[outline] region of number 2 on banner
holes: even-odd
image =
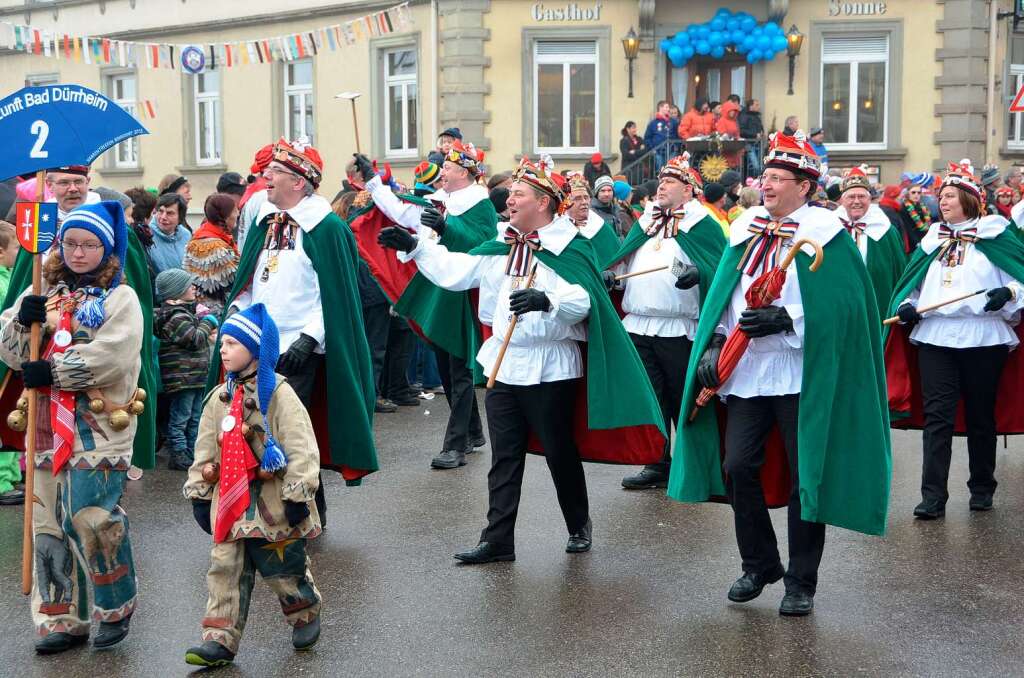
[[[48,158],[48,151],[42,149],[48,138],[49,128],[48,124],[42,120],[35,120],[32,124],[29,132],[37,137],[36,141],[30,152],[30,158]]]

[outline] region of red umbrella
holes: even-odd
[[[787,270],[802,246],[806,244],[814,248],[815,256],[808,270],[815,272],[823,262],[823,251],[821,245],[809,239],[801,239],[795,242],[787,255],[779,266],[768,271],[757,278],[748,289],[745,296],[749,309],[764,308],[780,297],[787,275]],[[750,337],[737,325],[730,333],[720,353],[717,367],[720,384],[725,383],[734,371],[749,343]],[[703,388],[697,397],[689,419],[691,421],[697,416],[699,409],[711,401],[718,391],[717,387],[713,389]]]

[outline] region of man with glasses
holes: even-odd
[[[820,161],[799,130],[794,137],[778,134],[771,141],[762,178],[764,205],[748,209],[731,225],[730,240],[702,309],[693,348],[699,359],[690,361],[668,488],[669,497],[690,502],[726,496],[732,505],[743,574],[728,591],[729,600],[740,603],[756,599],[767,585],[785,577],[786,592],[779,609],[781,615],[799,616],[811,613],[827,524],[871,534],[884,532],[891,468],[891,459],[879,314],[863,259],[834,212],[807,204],[820,174]],[[804,244],[776,294],[759,296],[766,274],[776,269],[794,246],[804,238],[822,247],[823,265],[814,273]],[[788,505],[789,569],[783,568],[767,507]],[[721,374],[719,363],[728,334],[741,331],[750,340],[730,375]],[[724,423],[718,420],[720,409],[713,403],[693,411],[700,388],[715,390],[724,401]]]
[[[62,223],[70,211],[83,204],[92,204],[100,202],[101,198],[99,194],[89,190],[90,179],[89,175],[90,167],[85,165],[74,165],[61,167],[48,170],[45,176],[46,188],[55,196],[49,201],[58,203],[58,223]]]

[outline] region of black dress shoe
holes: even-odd
[[[805,616],[811,613],[813,609],[813,595],[800,591],[787,592],[781,602],[779,610],[779,614],[785,616]]]
[[[570,535],[567,542],[566,549],[566,553],[580,553],[590,551],[592,544],[592,521],[588,518],[586,524],[576,532]]]
[[[39,640],[35,644],[35,650],[37,654],[46,655],[63,652],[77,646],[85,644],[88,639],[88,634],[78,635],[74,635],[63,632],[55,632],[47,635]]]
[[[913,513],[916,518],[923,520],[933,520],[944,516],[945,512],[945,504],[937,500],[924,500],[915,507]]]
[[[444,450],[432,460],[430,466],[435,469],[445,470],[458,468],[466,464],[464,451],[448,450]]]
[[[510,561],[514,561],[515,557],[514,548],[486,542],[481,542],[474,548],[460,553],[454,554],[454,558],[466,564],[481,564],[493,562]]]
[[[731,587],[728,593],[728,600],[735,602],[748,602],[758,597],[765,586],[779,581],[785,575],[783,570],[781,566],[766,575],[757,573],[744,573]]]
[[[214,641],[205,641],[202,645],[190,648],[186,651],[185,660],[187,664],[208,667],[220,667],[228,665],[232,663],[235,655],[222,645]]]
[[[398,407],[395,403],[387,399],[381,398],[377,398],[375,404],[375,413],[393,413],[397,411]]]
[[[993,507],[993,494],[972,494],[969,503],[969,509],[972,511],[990,511]]]
[[[100,622],[98,631],[93,640],[93,646],[96,648],[108,648],[120,642],[128,635],[130,623],[130,617],[127,617],[117,622]]]
[[[321,626],[319,616],[305,625],[297,626],[293,627],[292,638],[293,647],[297,650],[306,650],[311,648],[319,639]]]
[[[481,434],[473,438],[471,442],[471,447],[475,449],[480,448],[486,446],[487,442],[483,434]]]
[[[633,475],[625,477],[621,482],[623,488],[633,490],[641,490],[661,488],[667,488],[668,476],[666,473],[644,467],[641,471]]]
[[[419,397],[412,395],[407,395],[400,397],[396,397],[389,399],[396,405],[406,407],[419,407],[421,403]]]

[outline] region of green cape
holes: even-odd
[[[597,265],[600,266],[605,261],[611,258],[620,247],[620,242],[613,227],[610,222],[605,222],[594,236],[588,239],[595,253]]]
[[[543,249],[536,251],[536,257],[568,283],[581,286],[589,294],[591,306],[587,322],[586,362],[588,423],[590,429],[612,429],[639,426],[656,426],[662,435],[666,434],[660,408],[644,367],[611,302],[597,268],[592,247],[586,238],[577,235],[558,256]],[[492,240],[472,250],[470,254],[484,256],[507,256],[511,247],[502,241]]]
[[[879,316],[862,257],[850,237],[834,237],[824,248],[824,263],[816,273],[809,272],[810,257],[801,252],[795,261],[805,315],[803,374],[798,435],[801,517],[808,521],[825,523],[878,536],[884,532],[891,475],[891,456]],[[746,246],[744,242],[726,250],[702,309],[687,374],[668,487],[669,496],[680,501],[698,502],[725,495],[717,406],[709,402],[691,423],[688,418],[700,389],[695,378],[696,367],[741,277],[737,265]]]
[[[474,307],[469,292],[452,292],[436,286],[417,272],[394,307],[398,314],[416,323],[430,342],[447,352],[476,366],[474,358],[481,343],[481,335]],[[496,238],[497,215],[490,200],[483,199],[461,215],[446,215],[445,230],[439,242],[453,252],[468,252],[476,246]]]
[[[322,466],[341,472],[349,485],[359,485],[361,477],[378,469],[372,426],[375,392],[356,279],[357,255],[353,234],[345,222],[331,212],[311,231],[304,231],[302,241],[303,250],[310,260],[318,279],[325,327],[326,347],[324,382],[317,383],[326,387],[326,393],[315,395],[311,415],[317,435]],[[267,229],[267,219],[252,225],[242,253],[234,285],[225,304],[225,314],[239,294],[249,286],[262,249]],[[218,339],[212,358],[207,381],[208,393],[222,380]]]
[[[906,258],[901,237],[894,227],[890,227],[882,238],[876,241],[868,237],[866,264],[868,275],[873,287],[879,313],[886,309],[894,288],[899,280],[906,264]]]
[[[144,321],[141,358],[142,362],[138,384],[148,395],[143,414],[138,416],[138,424],[133,445],[132,464],[143,469],[155,468],[156,454],[156,402],[158,386],[153,334],[153,303],[151,281],[145,251],[133,230],[129,226],[127,230],[128,236],[127,261],[123,263],[127,284],[134,289],[139,299]],[[3,301],[3,310],[9,308],[31,283],[32,255],[23,249],[18,254],[6,297]],[[0,362],[0,381],[6,374],[8,367]]]
[[[693,264],[697,266],[700,275],[699,290],[701,304],[703,304],[723,251],[727,243],[720,226],[709,214],[696,223],[685,233],[681,231],[675,236],[675,241]],[[637,250],[651,237],[646,234],[637,219],[619,249],[610,257],[604,260],[603,269],[609,268]]]

